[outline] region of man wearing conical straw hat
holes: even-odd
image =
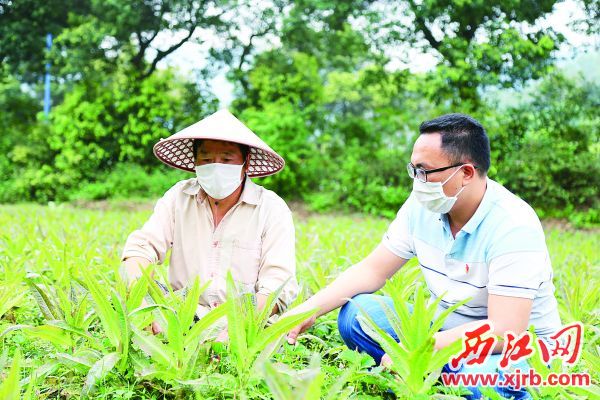
[[[273,313],[282,313],[297,295],[297,282],[295,276],[295,235],[291,212],[285,203],[277,194],[254,183],[250,178],[267,176],[279,172],[284,166],[284,159],[227,110],[221,110],[161,141],[154,146],[154,154],[163,162],[172,167],[195,173],[196,177],[178,182],[158,201],[152,215],[142,228],[131,233],[127,240],[122,256],[127,277],[131,282],[142,275],[141,269],[153,263],[162,264],[170,248],[169,282],[176,291],[187,286],[198,276],[202,283],[212,281],[200,299],[197,315],[205,312],[225,301],[226,278],[228,270],[244,292],[254,293],[257,306],[263,308],[268,295],[284,285]],[[154,324],[152,329],[156,332],[160,327]]]

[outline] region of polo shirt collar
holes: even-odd
[[[476,229],[491,209],[494,203],[494,188],[493,181],[486,177],[486,189],[482,200],[474,214],[464,226],[461,230],[469,234],[475,231]]]
[[[246,176],[244,188],[240,197],[240,202],[244,202],[248,204],[255,205],[259,205],[260,195],[259,186],[254,183],[248,176]],[[193,179],[188,182],[187,186],[183,190],[184,193],[192,196],[196,196],[199,203],[202,203],[207,197],[206,193],[199,184],[196,179]]]

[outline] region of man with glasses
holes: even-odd
[[[531,207],[499,184],[486,176],[490,166],[490,149],[487,134],[480,123],[467,115],[449,114],[421,124],[420,135],[414,145],[408,172],[413,181],[413,190],[384,235],[382,241],[366,258],[344,271],[336,280],[289,313],[318,309],[317,314],[296,327],[288,333],[288,343],[294,343],[298,335],[310,327],[317,317],[342,306],[338,319],[339,332],[348,347],[369,353],[379,363],[387,364],[392,362],[376,341],[363,330],[357,318],[360,309],[368,313],[379,326],[398,340],[381,306],[382,301],[393,307],[392,299],[373,294],[411,258],[417,257],[432,299],[441,298],[438,314],[459,301],[469,299],[447,318],[443,327],[435,336],[435,349],[444,348],[485,323],[490,321],[494,333],[502,339],[507,331],[520,335],[532,324],[538,336],[547,337],[561,328],[552,280],[552,271],[541,223]],[[503,341],[499,340],[491,357],[482,366],[462,366],[461,373],[496,373]],[[494,387],[500,395],[517,399],[531,398],[525,389],[517,390],[507,387]],[[469,387],[473,398],[481,398],[481,393],[477,387]],[[527,369],[526,361],[515,366],[523,371]],[[447,365],[444,372],[457,372]]]

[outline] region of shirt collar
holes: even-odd
[[[243,202],[254,205],[258,205],[260,197],[259,186],[252,181],[248,176],[246,176],[244,188],[240,197],[240,202]],[[193,196],[196,196],[198,203],[202,203],[206,199],[207,195],[198,182],[196,178],[189,180],[187,185],[183,188],[183,193]]]
[[[467,232],[465,233],[471,234],[479,225],[483,220],[487,214],[491,209],[494,202],[493,200],[494,194],[494,189],[493,184],[495,183],[488,178],[486,178],[486,189],[482,200],[474,214],[464,226],[461,230]]]

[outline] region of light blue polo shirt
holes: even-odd
[[[440,305],[446,308],[466,298],[472,298],[469,302],[457,309],[446,322],[444,329],[475,320],[487,318],[488,294],[534,299],[529,325],[534,325],[537,335],[550,335],[561,327],[554,291],[552,268],[541,223],[531,207],[498,183],[488,178],[486,191],[477,211],[453,239],[446,214],[433,213],[427,210],[411,195],[403,205],[383,238],[383,244],[396,255],[405,259],[417,258],[433,299],[442,297]]]

